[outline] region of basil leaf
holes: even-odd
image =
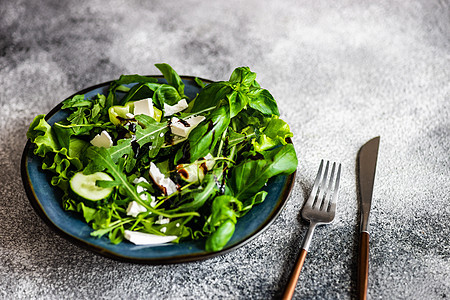
[[[192,130],[188,137],[188,142],[182,151],[187,152],[189,156],[189,161],[192,162],[200,158],[205,156],[214,149],[222,134],[226,129],[230,122],[229,108],[223,105],[222,107],[214,111],[208,118],[206,122],[204,121]]]
[[[246,94],[241,92],[233,91],[230,95],[226,95],[230,105],[230,117],[232,118],[236,116],[247,104],[249,100]]]
[[[158,79],[154,78],[145,76],[137,75],[121,75],[119,79],[112,82],[110,86],[108,91],[108,95],[106,99],[105,106],[107,108],[111,107],[111,106],[119,104],[118,100],[117,102],[116,91],[117,91],[121,89],[121,85],[124,85],[134,83],[156,83]]]
[[[268,90],[259,88],[249,91],[248,95],[249,101],[249,106],[256,110],[261,112],[266,115],[275,115],[279,116],[278,106],[275,100]]]
[[[121,104],[124,104],[131,101],[135,101],[139,100],[153,97],[154,93],[161,85],[162,84],[154,83],[149,82],[151,83],[144,83],[138,84],[132,87],[125,97],[121,100]],[[155,103],[159,108],[164,103]]]
[[[235,224],[232,220],[228,220],[219,226],[219,228],[208,237],[205,244],[205,250],[209,252],[221,251],[220,250],[226,245],[233,235],[235,230]]]
[[[252,85],[256,78],[256,73],[250,71],[249,67],[237,67],[233,72],[230,77],[229,81],[232,83],[243,83],[241,84],[248,87]]]
[[[238,215],[237,215],[236,211],[240,211],[242,208],[242,204],[239,200],[232,196],[228,195],[223,195],[216,197],[212,203],[211,215],[208,221],[211,228],[219,226],[225,221],[230,220],[236,223]]]
[[[166,103],[170,105],[174,105],[179,102],[182,98],[177,90],[173,87],[169,85],[163,84],[155,91],[154,97],[157,99],[155,99],[156,103]],[[163,104],[161,108],[165,107],[164,106]]]
[[[265,159],[244,161],[233,169],[232,174],[228,182],[228,186],[236,198],[244,201],[258,192],[264,186],[268,179],[274,176],[282,174],[290,174],[296,170],[298,162],[293,144],[287,144],[263,153]]]
[[[240,215],[236,212],[242,210],[242,203],[234,197],[227,195],[223,195],[215,198],[211,207],[211,214],[207,221],[206,225],[212,233],[207,239],[205,247],[206,251],[218,251],[222,249],[233,235],[238,216]]]
[[[113,81],[114,86],[118,86],[123,85],[134,83],[156,83],[158,80],[156,78],[135,74],[131,74],[133,75],[121,75],[118,80]]]
[[[167,80],[168,84],[174,87],[183,98],[184,95],[184,91],[185,85],[182,80],[179,76],[173,69],[170,65],[163,63],[159,64],[155,64],[155,65],[161,72],[166,80]]]
[[[217,82],[206,85],[206,87],[202,89],[195,100],[195,102],[191,111],[193,113],[201,111],[208,108],[217,106],[220,100],[226,99],[227,94],[230,94],[233,90],[228,82]]]

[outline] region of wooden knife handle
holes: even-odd
[[[294,295],[295,290],[301,270],[305,260],[307,253],[306,249],[302,249],[294,268],[292,272],[288,283],[282,298],[284,300],[292,299],[293,293]]]
[[[358,290],[358,299],[363,300],[367,299],[368,278],[369,264],[369,233],[365,232],[361,232],[360,239],[360,248],[358,268],[358,282],[357,286]]]

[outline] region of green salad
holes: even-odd
[[[206,84],[196,77],[200,91],[192,100],[184,94],[185,85],[177,73],[167,64],[155,64],[165,78],[165,84],[155,78],[137,75],[124,75],[110,84],[107,94],[87,98],[81,94],[63,101],[61,109],[67,113],[67,118],[50,126],[43,115],[38,115],[30,125],[27,136],[34,145],[34,154],[42,158],[42,169],[51,175],[51,184],[63,191],[62,204],[64,210],[77,212],[92,228],[91,235],[95,237],[107,236],[112,244],[130,242],[139,245],[150,245],[205,238],[205,250],[220,251],[231,238],[239,218],[265,199],[267,192],[263,189],[269,179],[276,175],[293,173],[297,167],[297,158],[293,145],[287,142],[292,135],[288,124],[280,119],[276,102],[268,90],[261,88],[256,80],[256,74],[247,67],[236,68],[228,81],[219,81]]]

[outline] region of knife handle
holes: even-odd
[[[292,272],[288,283],[282,298],[284,300],[292,299],[293,293],[294,295],[295,290],[301,270],[305,260],[307,254],[307,250],[303,249],[302,249],[294,268]]]
[[[360,248],[358,268],[358,283],[357,287],[358,289],[358,299],[365,300],[367,299],[368,278],[369,262],[369,232],[361,232],[360,239]]]

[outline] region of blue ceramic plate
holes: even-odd
[[[286,202],[294,183],[295,173],[288,176],[278,176],[271,179],[265,189],[269,193],[264,202],[254,207],[243,217],[238,220],[234,235],[222,251],[211,253],[204,250],[205,239],[154,246],[138,246],[126,241],[116,245],[110,243],[107,237],[95,238],[90,236],[91,228],[75,213],[64,211],[61,205],[61,199],[62,195],[59,190],[51,185],[49,175],[41,170],[42,159],[33,154],[33,145],[28,141],[24,150],[21,163],[22,179],[31,204],[37,213],[52,229],[65,238],[76,244],[89,250],[107,257],[123,261],[139,263],[160,264],[184,262],[204,259],[223,254],[231,251],[243,245],[266,229],[280,213]],[[192,99],[200,90],[193,77],[182,76],[185,86],[185,94]],[[107,94],[110,81],[86,89],[75,94],[84,94],[88,97],[94,96],[98,93]],[[66,118],[67,114],[60,110],[62,103],[47,114],[47,120],[51,125]],[[161,76],[151,76],[157,78],[161,82],[166,82]],[[211,82],[205,79],[204,82]]]

